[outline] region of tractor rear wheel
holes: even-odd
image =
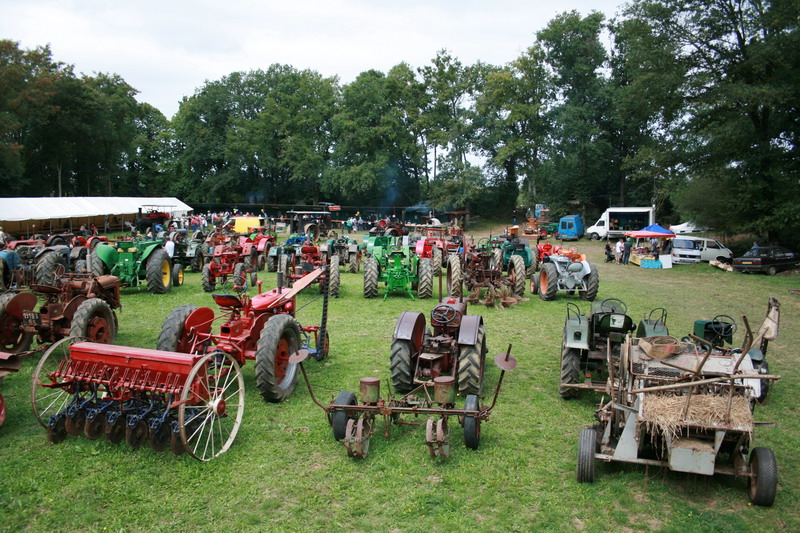
[[[331,420],[334,438],[336,441],[340,441],[344,439],[346,435],[346,429],[348,421],[353,418],[347,410],[337,409],[332,412]],[[351,391],[341,391],[337,396],[334,402],[337,405],[356,405],[356,395]]]
[[[599,289],[599,275],[595,267],[590,264],[590,272],[585,278],[587,289],[586,291],[578,291],[580,298],[587,301],[594,301]]]
[[[474,450],[478,449],[480,441],[480,418],[472,415],[465,415],[463,427],[465,443],[466,447]],[[479,411],[480,407],[478,395],[471,394],[466,397],[464,409],[470,411]]]
[[[172,282],[173,286],[178,287],[183,285],[184,279],[184,270],[182,264],[176,263],[173,268],[172,275]]]
[[[426,258],[419,259],[418,268],[418,277],[417,296],[421,299],[431,298],[433,291],[433,277],[434,273],[430,259]],[[442,272],[440,267],[439,274]]]
[[[198,248],[195,252],[194,256],[191,260],[191,268],[193,272],[201,272],[203,265],[203,257]]]
[[[289,362],[289,357],[301,348],[301,335],[299,326],[294,317],[284,314],[271,317],[263,328],[257,345],[255,366],[256,384],[263,398],[268,401],[276,403],[282,401],[291,394],[295,387],[298,375],[298,365]]]
[[[283,281],[286,287],[292,287],[292,281],[289,277],[289,273],[291,268],[289,258],[286,254],[282,254],[278,260],[277,272],[283,275]]]
[[[378,294],[378,288],[379,268],[377,260],[373,257],[369,257],[365,260],[364,271],[363,294],[365,298],[375,298]]]
[[[270,272],[276,272],[278,267],[278,256],[276,255],[272,255],[267,257],[267,271]]]
[[[577,462],[577,481],[583,483],[593,483],[595,475],[595,452],[597,445],[596,434],[596,430],[592,428],[585,428],[580,431]]]
[[[57,272],[59,265],[64,269],[66,268],[66,259],[59,253],[54,251],[50,251],[43,254],[37,259],[34,271],[34,282],[38,285],[43,285],[54,286],[58,280]]]
[[[329,297],[339,298],[340,281],[339,260],[339,256],[337,255],[331,257],[328,272],[329,277],[328,282]]]
[[[774,502],[777,486],[777,466],[775,456],[771,449],[763,447],[754,447],[751,453],[749,464],[752,477],[749,478],[749,496],[752,503],[761,506],[771,506]]]
[[[512,282],[513,294],[519,297],[523,297],[524,296],[526,281],[526,271],[523,258],[518,255],[513,255],[510,260],[509,264],[508,275],[511,282]]]
[[[404,339],[393,339],[391,347],[390,361],[391,373],[391,382],[395,392],[402,394],[410,392],[413,387],[412,348],[411,341]]]
[[[478,330],[476,341],[474,345],[459,345],[458,368],[458,390],[460,394],[465,395],[471,394],[480,395],[482,391],[486,347],[485,332],[485,328],[482,324]]]
[[[26,351],[31,345],[33,338],[33,334],[25,332],[22,327],[22,316],[17,317],[7,312],[6,307],[8,303],[17,294],[11,293],[0,295],[0,349],[7,352],[16,353]]]
[[[462,280],[462,275],[460,259],[458,255],[451,255],[448,257],[447,272],[447,295],[454,297],[460,297],[462,292],[462,288],[461,284]]]
[[[359,256],[357,252],[351,252],[349,255],[349,269],[350,273],[358,273],[360,269],[360,260]]]
[[[245,263],[237,263],[234,268],[233,278],[232,280],[234,286],[240,285],[246,287],[247,281],[246,272],[247,268]]]
[[[547,301],[553,300],[557,291],[558,276],[557,267],[552,263],[548,262],[543,265],[539,275],[539,281],[538,285],[539,289],[539,295],[542,300]]]
[[[257,256],[257,252],[254,248],[250,254],[243,258],[243,262],[245,269],[249,271],[254,271],[257,267],[257,263],[258,261]]]
[[[562,344],[561,358],[560,363],[560,380],[559,395],[564,399],[570,399],[577,396],[578,390],[573,388],[563,387],[566,384],[577,384],[580,380],[580,350],[568,347]]]
[[[88,255],[88,267],[90,272],[96,277],[101,276],[105,274],[106,268],[103,262],[100,258],[96,251],[91,251]]]
[[[202,285],[204,292],[213,292],[216,286],[215,276],[214,278],[211,273],[210,264],[206,264],[203,268],[201,277]]]
[[[497,248],[493,250],[493,254],[491,262],[491,268],[494,270],[503,270],[503,252],[501,248]]]
[[[114,312],[108,304],[103,300],[99,298],[90,298],[81,303],[78,307],[72,320],[70,331],[70,336],[77,337],[81,337],[91,342],[107,344],[113,344],[117,330]]]
[[[184,352],[181,348],[181,341],[184,336],[184,327],[187,319],[192,312],[197,309],[197,306],[187,304],[176,307],[169,313],[163,324],[157,340],[157,349],[172,352]]]
[[[74,264],[73,269],[74,267],[74,272],[79,273],[83,273],[88,272],[87,260],[83,259],[78,259]]]
[[[443,254],[441,249],[434,247],[432,251],[432,267],[433,275],[437,276],[441,275],[443,264]]]
[[[266,269],[266,264],[267,262],[266,257],[264,252],[258,254],[256,263],[256,267],[257,271],[262,272]]]
[[[172,282],[171,267],[168,254],[164,249],[154,249],[147,260],[146,269],[146,276],[148,289],[149,293],[164,294],[170,291],[172,286]]]

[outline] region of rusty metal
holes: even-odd
[[[364,377],[366,378],[361,378],[359,386],[359,392],[363,402],[369,404],[376,404],[380,399],[380,379],[373,377]]]
[[[453,376],[439,376],[433,380],[434,386],[434,402],[445,405],[455,403],[456,389],[455,391],[456,381]]]

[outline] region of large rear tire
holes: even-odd
[[[561,358],[560,363],[560,381],[559,394],[562,399],[570,399],[577,396],[578,390],[573,388],[563,387],[564,384],[575,384],[579,383],[580,377],[580,353],[578,349],[568,347],[562,344]]]
[[[155,294],[164,294],[170,291],[172,286],[172,277],[171,266],[167,252],[163,249],[154,249],[147,260],[146,269],[146,276],[148,291]]]
[[[339,255],[331,257],[328,271],[329,279],[328,281],[329,297],[339,298],[340,283],[341,275],[339,269]]]
[[[491,262],[491,268],[494,270],[503,270],[503,252],[501,248],[496,248],[493,250],[493,254]]]
[[[369,257],[365,260],[364,269],[363,294],[365,298],[375,298],[378,294],[378,288],[379,268],[377,260],[373,257]]]
[[[290,395],[296,386],[298,374],[298,365],[289,362],[289,357],[301,348],[301,335],[299,326],[293,316],[282,314],[271,317],[263,328],[257,345],[255,366],[256,384],[263,398],[267,401],[275,403],[282,401]]]
[[[391,347],[390,361],[391,373],[391,383],[396,393],[403,394],[410,392],[413,387],[413,373],[411,353],[411,341],[403,339],[393,339]]]
[[[594,266],[590,264],[590,272],[586,278],[587,291],[578,291],[581,299],[588,301],[594,301],[597,295],[599,288],[599,276],[598,272]]]
[[[164,322],[157,341],[157,349],[165,351],[188,353],[188,348],[185,344],[181,343],[184,337],[184,329],[185,323],[188,317],[193,311],[197,309],[197,306],[187,304],[176,307],[169,313]]]
[[[526,281],[526,271],[523,258],[518,255],[513,255],[510,259],[508,273],[508,275],[512,283],[513,293],[520,298],[524,296]]]
[[[471,394],[480,395],[482,391],[485,356],[486,350],[485,328],[482,324],[478,330],[476,342],[474,345],[461,345],[459,348],[458,365],[458,387],[459,393],[463,396]]]
[[[37,260],[34,271],[34,280],[35,284],[53,286],[57,283],[57,272],[59,265],[66,270],[66,260],[61,254],[55,251],[48,251],[41,255]]]
[[[75,337],[81,337],[91,342],[107,344],[113,344],[117,333],[116,320],[114,312],[108,304],[103,300],[99,298],[90,298],[81,303],[78,307],[72,320],[70,331],[70,336]]]
[[[105,265],[96,252],[97,251],[91,251],[88,256],[88,267],[93,276],[98,277],[104,275],[107,269]]]
[[[424,258],[419,260],[418,267],[418,276],[417,296],[421,299],[426,299],[431,297],[433,292],[433,271],[430,259]]]
[[[454,297],[460,297],[462,293],[462,273],[460,259],[458,255],[451,255],[448,257],[447,272],[447,295]]]
[[[585,428],[580,431],[577,462],[577,481],[583,483],[593,483],[595,475],[595,450],[597,445],[596,432],[593,428]]]
[[[538,285],[539,289],[539,295],[542,300],[547,301],[553,300],[557,291],[558,274],[556,266],[552,263],[548,262],[543,265],[539,275],[539,281]]]

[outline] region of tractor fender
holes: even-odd
[[[458,336],[458,345],[475,345],[477,341],[479,329],[483,322],[482,315],[464,315],[461,320]]]
[[[6,269],[8,273],[18,267],[21,261],[19,255],[16,251],[10,250],[4,250],[0,252],[0,258],[5,264]]]
[[[357,253],[359,249],[358,245],[356,244],[348,244],[347,249],[349,254],[350,253]]]
[[[86,259],[87,253],[88,251],[86,247],[80,246],[75,246],[70,249],[69,253],[70,263],[80,259]]]
[[[100,243],[108,243],[108,238],[104,236],[91,236],[86,240],[85,247],[90,250],[92,249]]]
[[[274,257],[276,257],[280,255],[282,251],[282,247],[280,246],[274,246],[269,249],[269,256]]]
[[[424,239],[420,239],[416,241],[415,247],[415,251],[418,256],[423,256],[425,247],[425,241]]]
[[[325,254],[329,253],[330,251],[330,244],[326,242],[326,243],[319,246],[319,252]]]
[[[141,264],[144,264],[155,249],[162,249],[164,245],[158,244],[153,244],[146,247],[140,257]]]
[[[34,255],[34,259],[38,261],[40,257],[47,253],[57,253],[66,259],[69,254],[69,247],[65,245],[55,245],[38,250]]]
[[[582,268],[581,275],[584,278],[590,274],[592,269],[591,264],[585,259],[581,261]]]
[[[95,254],[105,265],[110,270],[113,266],[117,264],[117,253],[115,249],[111,246],[106,244],[100,244],[95,247]]]
[[[207,307],[199,307],[191,312],[184,322],[183,339],[187,337],[189,331],[193,328],[196,333],[206,334],[210,332],[212,322],[214,318],[214,311]]]
[[[270,251],[271,246],[270,241],[267,239],[260,239],[262,240],[258,241],[256,247],[257,251],[261,253]]]
[[[74,315],[78,308],[83,302],[87,300],[87,295],[79,294],[72,298],[63,309],[61,315],[71,321],[73,319]],[[53,319],[57,319],[61,317],[51,317]]]
[[[414,353],[418,352],[423,343],[426,325],[425,317],[422,313],[409,311],[404,311],[398,320],[394,333],[393,339],[411,340]]]
[[[589,350],[589,321],[583,315],[570,316],[565,322],[564,331],[564,347],[573,348],[585,350]]]
[[[242,251],[241,255],[243,256],[247,256],[251,255],[252,252],[253,254],[254,244],[251,242],[247,242],[245,243],[241,243],[242,247]]]
[[[34,309],[37,303],[37,297],[34,293],[28,292],[23,292],[15,295],[6,303],[5,312],[18,319],[18,320],[22,320],[23,316],[23,311],[29,311]]]

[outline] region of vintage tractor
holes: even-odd
[[[415,240],[414,246],[416,254],[421,258],[429,258],[431,261],[434,275],[439,275],[444,267],[446,267],[445,259],[448,255],[449,246],[445,228],[441,226],[425,226],[421,228],[421,233],[412,235],[411,240]],[[458,253],[457,247],[452,253]]]
[[[408,235],[408,230],[402,222],[398,220],[393,220],[388,222],[384,219],[377,222],[367,233],[371,236],[399,237]]]
[[[494,253],[488,239],[483,239],[476,245],[469,245],[463,254],[452,254],[448,257],[447,270],[447,289],[450,296],[461,296],[462,284],[470,294],[466,299],[471,303],[480,302],[487,306],[503,307],[516,305],[524,296],[526,283],[524,262],[520,256],[512,256],[508,277],[494,259]]]
[[[674,471],[704,475],[725,474],[748,479],[750,500],[754,505],[769,506],[773,504],[777,488],[777,465],[774,453],[768,448],[753,446],[754,432],[759,423],[754,420],[754,409],[763,381],[779,379],[778,375],[762,374],[756,369],[750,356],[752,347],[777,333],[777,309],[770,307],[765,321],[755,338],[745,317],[746,333],[741,350],[721,349],[703,338],[693,335],[689,344],[670,337],[626,338],[616,360],[609,360],[610,375],[607,387],[611,399],[595,413],[599,424],[580,432],[577,459],[577,478],[579,482],[593,482],[596,461],[633,463],[667,468]],[[718,320],[714,326],[716,333],[725,336],[731,332],[733,322]]]
[[[537,280],[535,274],[531,279],[531,292],[539,295],[542,300],[549,301],[554,299],[557,291],[565,291],[569,294],[573,294],[577,291],[581,299],[591,301],[595,300],[599,287],[599,275],[595,267],[591,265],[584,254],[579,254],[573,245],[569,250],[562,249],[546,257]]]
[[[96,278],[91,273],[78,273],[64,274],[61,266],[56,273],[56,281],[51,285],[31,285],[30,291],[2,294],[0,298],[0,350],[15,353],[26,352],[35,338],[40,347],[50,344],[70,335],[82,337],[93,342],[112,344],[116,335],[118,321],[114,310],[120,308],[119,280],[114,276],[103,276]],[[40,297],[44,303],[38,305]]]
[[[161,241],[132,241],[120,240],[113,244],[98,244],[88,257],[88,269],[97,277],[109,274],[118,277],[122,286],[140,287],[145,282],[150,293],[161,294],[169,292],[173,285],[172,269],[169,256],[164,249]]]
[[[267,270],[270,272],[277,272],[282,256],[286,256],[290,258],[294,255],[298,255],[303,245],[308,241],[313,239],[303,234],[293,234],[283,243],[279,245],[275,245],[270,248],[267,257]]]
[[[314,246],[312,239],[306,239],[303,244],[294,249],[294,253],[281,255],[279,259],[278,270],[278,278],[291,286],[310,272],[321,268],[326,271],[312,283],[319,283],[320,293],[327,284],[329,296],[338,298],[339,294],[341,275],[339,269],[339,256],[335,255],[329,258],[327,254],[322,253],[320,247]]]
[[[392,385],[396,393],[407,393],[420,384],[429,382],[440,376],[451,376],[456,379],[455,388],[461,395],[481,393],[483,384],[484,362],[486,351],[485,329],[481,315],[467,315],[467,302],[460,298],[446,297],[431,312],[431,330],[426,329],[425,317],[422,313],[407,311],[401,314],[393,334],[390,359]]]
[[[378,296],[378,289],[379,283],[385,283],[384,301],[392,291],[402,291],[414,298],[413,290],[416,289],[418,297],[422,299],[431,297],[433,290],[433,273],[430,259],[420,258],[412,252],[409,246],[404,244],[397,238],[391,238],[392,242],[385,246],[377,240],[373,246],[368,248],[370,254],[365,261],[364,268],[363,294],[365,298],[374,298]]]
[[[249,241],[252,242],[257,254],[256,260],[250,259],[253,263],[258,271],[263,271],[268,265],[268,259],[272,247],[276,245],[277,241],[277,232],[275,223],[269,223],[267,225],[249,228]]]
[[[324,244],[320,246],[320,252],[331,258],[335,256],[339,257],[339,266],[347,265],[350,273],[359,273],[362,256],[362,251],[356,240],[343,236],[335,239],[330,239]]]
[[[538,257],[530,248],[528,239],[518,237],[518,227],[513,227],[501,236],[489,239],[494,249],[494,261],[497,267],[510,272],[512,265],[511,258],[517,256],[521,258],[525,269],[524,274],[526,278],[531,278],[537,269]]]
[[[204,292],[213,292],[218,283],[225,283],[230,277],[239,276],[244,277],[249,273],[251,285],[255,285],[257,280],[256,272],[252,268],[252,262],[249,262],[250,268],[245,264],[244,259],[250,256],[243,256],[243,251],[241,246],[235,245],[221,244],[214,247],[210,261],[203,266],[201,279]]]
[[[202,232],[198,231],[192,232],[186,229],[178,229],[170,232],[163,232],[163,237],[161,233],[158,238],[163,238],[165,242],[170,241],[174,243],[174,249],[172,258],[173,276],[173,283],[177,275],[176,270],[179,266],[181,271],[191,268],[193,272],[201,272],[204,264],[204,247],[205,237]],[[182,284],[182,281],[175,286]]]
[[[87,438],[96,439],[104,435],[112,443],[126,442],[135,448],[147,441],[154,450],[161,451],[168,447],[176,454],[186,453],[199,460],[208,461],[229,450],[242,422],[245,393],[241,367],[247,359],[255,359],[257,387],[265,399],[276,402],[286,398],[295,387],[298,366],[289,360],[292,354],[304,348],[313,333],[316,347],[307,349],[320,360],[327,355],[326,311],[327,299],[323,299],[323,318],[320,326],[301,326],[294,316],[296,309],[295,294],[323,272],[318,269],[291,289],[282,287],[248,298],[244,291],[245,278],[234,278],[234,287],[239,294],[215,294],[214,299],[223,312],[217,317],[210,308],[185,305],[174,308],[163,324],[156,350],[81,342],[72,337],[60,340],[48,350],[37,365],[33,378],[33,407],[36,418],[47,431],[47,439],[56,444],[69,435],[84,434]],[[219,323],[219,333],[212,333],[213,322]]]
[[[319,402],[314,394],[303,363],[308,354],[302,350],[289,360],[299,364],[313,402],[324,410],[333,430],[334,439],[344,445],[350,457],[367,458],[369,451],[371,437],[375,430],[377,416],[384,416],[384,437],[388,439],[391,435],[391,425],[421,425],[421,423],[401,419],[404,415],[416,418],[422,415],[427,417],[425,443],[432,458],[449,456],[451,447],[449,417],[454,416],[463,429],[465,447],[475,450],[479,447],[481,422],[487,421],[496,403],[505,373],[516,368],[516,359],[510,355],[511,344],[508,350],[496,356],[495,364],[502,370],[490,406],[481,405],[479,394],[467,394],[463,409],[456,408],[456,379],[452,376],[440,376],[432,380],[421,383],[399,398],[390,396],[386,399],[380,397],[380,380],[375,377],[361,378],[359,390],[362,403],[358,403],[355,392],[343,391],[327,406]]]
[[[538,261],[537,262],[539,267],[544,263],[546,258],[552,255],[558,253],[562,249],[562,245],[553,245],[548,241],[544,243],[538,243],[536,247]]]

